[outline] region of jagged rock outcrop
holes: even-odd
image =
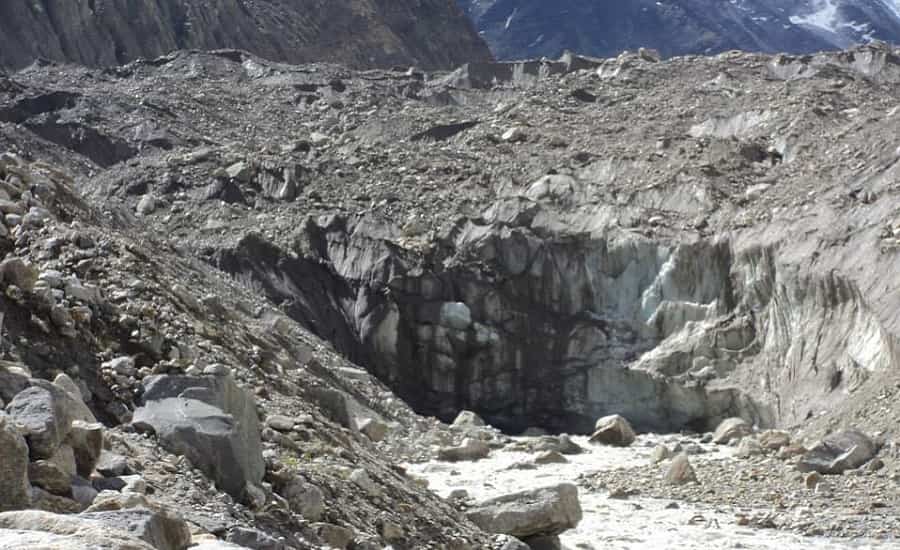
[[[77,2],[51,0],[38,3],[17,1],[3,3],[0,10],[0,67],[21,68],[40,58],[98,66],[111,66],[142,58],[153,58],[178,49],[243,49],[272,60],[293,62],[332,61],[359,67],[417,65],[429,68],[450,67],[466,61],[489,60],[492,55],[460,10],[450,2],[435,0],[413,2],[393,0],[341,0],[324,3],[307,0],[282,0],[248,3],[237,0],[215,0],[210,2],[163,0],[135,3],[124,0]]]
[[[583,516],[579,500],[577,487],[571,484],[561,484],[556,486],[547,487],[505,495],[479,503],[468,511],[468,518],[488,532],[509,535],[519,538],[554,536],[577,526]]]

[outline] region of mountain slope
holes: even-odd
[[[393,64],[415,64],[428,68],[453,66],[466,61],[490,59],[490,52],[457,7],[446,0],[264,0],[150,0],[139,2],[127,0],[43,0],[39,2],[12,0],[0,4],[0,67],[19,68],[39,57],[92,65],[113,65],[144,57],[155,57],[177,49],[207,49],[230,48],[244,49],[269,59],[292,62],[333,61],[356,67],[389,66]]]
[[[537,0],[459,0],[460,5],[472,19],[497,56],[502,59],[517,59],[545,56],[556,57],[566,49],[585,54],[609,57],[626,50],[647,47],[658,49],[665,56],[695,53],[713,53],[734,49],[753,51],[802,53],[847,47],[853,44],[878,39],[895,42],[900,39],[900,10],[895,0],[735,0],[728,2],[705,0],[635,0],[627,2],[585,2],[577,0],[562,0],[550,3]]]

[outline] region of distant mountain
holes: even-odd
[[[458,7],[449,0],[237,0],[3,0],[0,4],[0,67],[15,69],[29,64],[39,57],[88,65],[111,65],[124,63],[140,57],[156,57],[177,49],[243,49],[272,60],[290,62],[335,61],[357,68],[413,64],[426,68],[446,68],[468,61],[490,59],[490,52]]]
[[[665,56],[695,53],[713,53],[733,49],[753,51],[802,53],[841,48],[875,39],[900,43],[900,0],[553,0],[457,0],[499,59],[515,59],[541,57],[556,57],[565,50],[605,57],[641,47],[656,48]]]

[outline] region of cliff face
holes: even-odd
[[[0,67],[21,68],[39,57],[101,66],[118,64],[142,57],[155,57],[177,49],[207,49],[230,48],[244,49],[269,59],[288,62],[333,61],[356,67],[366,67],[414,64],[427,68],[448,67],[469,61],[490,59],[491,53],[455,4],[447,0],[149,0],[138,2],[127,0],[14,0],[0,4]]]

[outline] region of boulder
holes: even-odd
[[[102,450],[95,466],[96,471],[102,475],[108,477],[115,477],[123,475],[130,471],[127,460],[124,456],[106,450]]]
[[[52,494],[36,486],[31,486],[31,509],[58,514],[76,514],[85,510],[85,506],[72,498]]]
[[[657,444],[654,448],[651,455],[651,463],[656,464],[660,463],[672,457],[672,452],[667,446],[662,444]]]
[[[848,430],[828,435],[814,445],[802,456],[797,464],[798,471],[809,472],[813,471],[823,474],[840,474],[847,470],[858,468],[873,458],[878,451],[878,447],[868,436],[857,430]]]
[[[470,438],[466,438],[460,446],[439,449],[437,455],[438,460],[451,462],[480,460],[487,457],[490,452],[490,447],[486,442],[479,440]]]
[[[33,485],[41,488],[52,494],[60,496],[67,496],[71,494],[71,482],[72,476],[53,462],[48,460],[38,460],[28,465],[28,476],[29,482]]]
[[[372,442],[379,442],[383,440],[387,434],[388,430],[387,424],[376,419],[370,418],[363,418],[361,419],[357,419],[357,426],[360,432],[367,436]]]
[[[247,502],[254,488],[261,484],[265,469],[261,447],[260,424],[252,396],[237,385],[231,376],[181,376],[159,375],[144,379],[143,405],[135,410],[133,425],[139,429],[150,430],[156,434],[162,446],[171,452],[186,457],[221,489],[238,499]]]
[[[13,257],[3,260],[0,264],[0,280],[8,285],[14,285],[27,292],[31,292],[38,279],[39,272],[33,265],[24,261],[20,258]]]
[[[713,435],[713,442],[719,444],[726,444],[734,440],[738,440],[752,433],[752,428],[743,418],[733,417],[724,420],[719,424]]]
[[[98,463],[103,448],[104,432],[102,424],[96,423],[88,423],[77,419],[72,424],[69,434],[66,440],[73,450],[77,474],[88,479]]]
[[[472,411],[464,410],[457,415],[452,424],[453,427],[460,428],[477,428],[486,426],[485,421],[476,413]]]
[[[6,407],[7,412],[15,422],[24,427],[25,436],[33,459],[49,459],[69,434],[73,421],[79,419],[94,422],[93,416],[84,404],[71,396],[64,390],[47,381],[34,379],[31,386],[18,394]]]
[[[583,449],[578,444],[574,442],[568,434],[561,434],[556,437],[558,444],[558,451],[564,455],[574,455],[582,453]]]
[[[546,451],[537,455],[534,459],[534,463],[539,465],[554,464],[564,464],[569,463],[569,460],[558,451]]]
[[[306,520],[314,522],[319,521],[324,513],[325,507],[324,493],[316,486],[308,483],[298,478],[294,478],[287,483],[279,492],[288,502],[292,510],[305,518]]]
[[[13,400],[15,396],[30,386],[29,376],[19,368],[0,365],[0,401],[9,402]]]
[[[330,547],[342,550],[346,548],[353,541],[354,537],[353,531],[345,527],[329,523],[314,523],[311,527],[315,534],[325,543]]]
[[[104,523],[78,516],[65,515],[33,510],[0,513],[0,548],[37,548],[51,550],[92,550],[96,549],[113,550],[160,550],[130,534]]]
[[[283,542],[259,530],[255,529],[240,527],[235,527],[228,531],[226,539],[229,542],[238,546],[255,550],[284,550],[285,546]]]
[[[746,437],[741,439],[735,454],[738,458],[749,458],[755,456],[763,455],[766,451],[759,442],[759,441],[752,437]]]
[[[505,534],[520,538],[557,535],[578,525],[582,517],[582,512],[578,497],[578,489],[574,484],[564,483],[558,485],[519,492],[488,500],[473,506],[468,513],[469,519],[478,526],[489,533]]]
[[[6,415],[0,412],[0,496],[0,512],[23,509],[28,507],[30,503],[30,491],[28,477],[28,448],[25,439],[19,432]]]
[[[671,485],[682,485],[688,483],[694,483],[698,482],[695,472],[686,454],[681,453],[674,458],[669,466],[664,479],[665,483]]]
[[[190,529],[185,521],[168,514],[144,508],[132,508],[124,510],[96,512],[87,512],[78,516],[84,519],[97,522],[112,529],[128,533],[146,542],[158,550],[183,550],[187,548],[191,541]]]
[[[759,434],[758,440],[761,446],[766,449],[772,451],[777,451],[791,444],[791,437],[789,433],[781,430],[768,430]]]
[[[620,415],[610,415],[598,419],[595,426],[595,431],[589,440],[593,443],[624,447],[631,445],[636,439],[635,433],[626,419]]]

